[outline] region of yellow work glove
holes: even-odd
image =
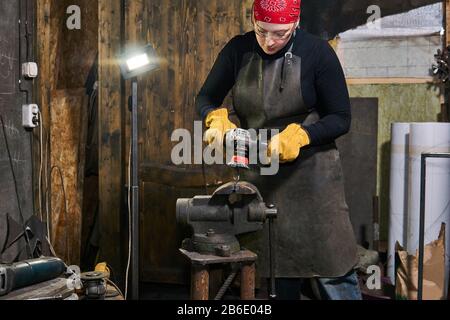
[[[209,145],[214,143],[218,146],[223,146],[223,141],[225,133],[230,130],[238,127],[230,121],[228,117],[228,110],[225,108],[221,108],[212,111],[208,114],[205,120],[205,125],[209,129],[205,131],[203,140]]]
[[[268,147],[268,156],[275,155],[279,155],[279,162],[282,163],[294,161],[299,155],[301,148],[310,144],[310,139],[307,132],[299,125],[294,123],[295,124],[290,124],[287,128],[280,133],[274,136],[271,140]]]
[[[108,279],[110,275],[110,271],[109,267],[108,267],[106,262],[101,262],[103,263],[98,263],[95,267],[95,271],[100,272],[104,272],[105,274],[106,272]]]

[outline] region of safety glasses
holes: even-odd
[[[256,35],[263,38],[269,38],[269,37],[274,40],[279,41],[287,39],[293,32],[295,30],[296,24],[293,25],[291,29],[284,31],[278,31],[272,32],[264,31],[264,29],[259,26],[257,22],[254,22],[254,30]]]

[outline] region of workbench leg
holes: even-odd
[[[191,300],[209,300],[209,267],[207,266],[196,265],[192,265],[191,270]]]
[[[241,299],[244,300],[254,300],[255,298],[255,263],[250,263],[252,264],[244,264],[241,269]]]

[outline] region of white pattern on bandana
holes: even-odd
[[[286,9],[287,5],[285,0],[264,0],[262,1],[261,2],[261,7],[265,10],[271,12],[280,12]]]

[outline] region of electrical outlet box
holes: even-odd
[[[37,104],[28,104],[26,105],[22,105],[22,119],[23,127],[26,128],[32,128],[30,129],[37,127],[39,124],[39,108]]]
[[[22,64],[22,73],[23,77],[30,78],[32,79],[37,77],[38,75],[38,67],[37,63],[33,62],[27,62]]]

